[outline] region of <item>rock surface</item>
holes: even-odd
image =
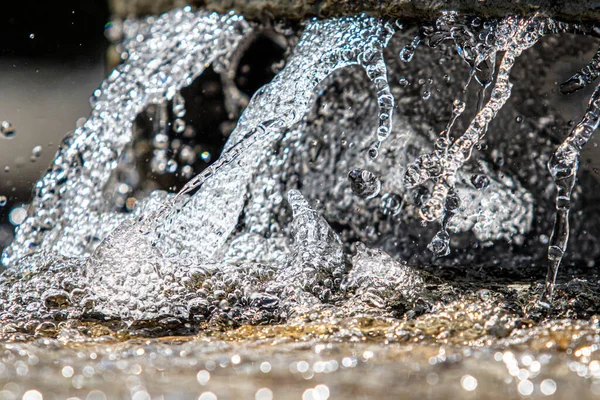
[[[380,16],[425,19],[437,17],[444,9],[478,14],[488,17],[502,17],[508,14],[518,14],[529,15],[537,12],[569,21],[586,21],[597,20],[600,16],[600,2],[590,0],[558,1],[530,0],[513,1],[491,0],[451,0],[447,1],[429,0],[263,0],[111,0],[111,8],[116,17],[123,18],[129,15],[139,16],[164,12],[187,4],[220,12],[225,12],[232,9],[250,19],[286,18],[292,20],[298,20],[313,16],[326,17],[345,15],[352,15],[362,12]]]

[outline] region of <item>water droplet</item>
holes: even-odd
[[[1,134],[3,138],[5,138],[9,139],[13,137],[15,133],[15,130],[12,124],[8,121],[2,121],[0,124],[0,134]]]
[[[210,161],[212,157],[210,152],[206,151],[205,151],[200,154],[201,159],[205,162],[210,162]]]
[[[172,173],[176,172],[178,165],[178,164],[175,160],[171,159],[170,158],[167,162],[166,167],[166,172],[171,173]]]
[[[523,117],[521,116],[517,116],[515,119],[515,120],[517,123],[521,123],[523,121]]]
[[[173,129],[177,134],[183,133],[186,127],[186,124],[184,120],[180,118],[176,118],[174,122]]]
[[[153,145],[158,149],[164,149],[168,148],[169,144],[169,136],[163,133],[159,133],[154,136]]]
[[[182,96],[180,92],[179,92],[174,96],[173,100],[173,104],[172,111],[176,118],[182,118],[185,116],[186,112],[186,106],[184,97]]]
[[[379,179],[376,175],[369,171],[361,169],[350,170],[348,174],[348,178],[351,184],[351,188],[354,193],[363,198],[368,199],[375,197],[379,194],[381,187],[381,183]]]
[[[448,232],[444,230],[440,230],[434,237],[428,245],[428,249],[437,256],[447,256],[450,252],[450,238]]]
[[[461,205],[461,200],[458,194],[455,190],[450,190],[446,198],[446,203],[445,207],[446,209],[446,213],[450,213],[452,214],[457,210],[458,210]]]
[[[478,384],[478,383],[477,379],[470,375],[465,375],[461,378],[460,382],[463,389],[467,391],[473,391],[477,388]]]
[[[453,103],[453,111],[452,109],[453,114],[461,115],[464,111],[466,106],[466,103],[465,102],[458,99],[455,99]]]
[[[440,218],[444,213],[445,208],[444,207],[444,200],[440,198],[432,196],[421,208],[419,213],[423,221],[431,222],[436,220]]]
[[[376,145],[374,145],[369,148],[368,152],[369,158],[373,160],[377,158],[379,153],[377,148]]]
[[[184,178],[189,179],[193,176],[193,172],[194,172],[193,168],[189,165],[184,165],[181,170],[181,174]]]
[[[470,180],[472,184],[476,189],[481,190],[482,190],[486,188],[490,185],[490,180],[486,175],[482,174],[475,174],[471,175]]]
[[[35,157],[40,157],[42,153],[42,146],[38,145],[34,147],[33,147],[32,151],[32,155]]]
[[[8,200],[6,196],[0,195],[0,207],[4,207],[6,205]]]
[[[381,212],[385,215],[390,215],[394,216],[400,213],[402,203],[402,198],[400,195],[393,193],[387,193],[382,196],[381,203]]]
[[[401,50],[399,54],[400,60],[406,63],[410,62],[411,61],[413,57],[415,52],[415,48],[413,45],[409,44],[410,45],[407,45]]]

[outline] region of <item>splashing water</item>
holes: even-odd
[[[245,371],[243,397],[310,397],[378,395],[370,380],[393,382],[405,375],[411,380],[386,387],[379,397],[411,395],[463,397],[468,394],[498,394],[583,396],[598,392],[598,332],[599,280],[585,277],[553,286],[572,229],[574,261],[588,266],[600,252],[595,234],[577,234],[597,222],[597,214],[569,212],[582,194],[575,184],[583,148],[599,125],[600,87],[592,95],[585,114],[554,153],[552,112],[539,95],[521,91],[523,81],[533,86],[547,78],[538,56],[550,33],[596,34],[592,26],[567,24],[537,16],[483,20],[447,11],[432,25],[415,29],[364,16],[307,21],[301,34],[283,33],[292,45],[284,66],[271,82],[232,108],[246,106],[220,157],[193,178],[198,156],[192,146],[175,155],[173,143],[191,129],[192,113],[183,89],[210,67],[221,77],[226,104],[236,92],[235,72],[249,42],[268,28],[233,14],[221,15],[185,9],[142,20],[124,22],[123,64],[95,92],[91,117],[64,141],[47,175],[37,184],[29,216],[2,257],[7,268],[0,276],[0,337],[13,341],[40,339],[31,344],[1,344],[0,378],[20,383],[2,386],[3,395],[13,390],[16,398],[47,397],[43,380],[60,364],[56,382],[72,382],[65,397],[122,397],[151,398],[161,385],[184,387],[194,399],[198,382],[205,398],[232,392],[229,378]],[[134,188],[122,188],[120,200],[110,193],[119,173],[136,173],[134,145],[139,114],[153,120],[149,142],[154,147],[147,168],[164,179],[177,173],[190,179],[179,193],[137,193],[135,206],[121,207]],[[547,291],[560,293],[542,316],[534,300],[544,287],[530,283],[547,257],[550,262]],[[559,89],[572,94],[598,77],[598,54]],[[148,336],[199,335],[174,344],[172,337],[151,341]],[[88,393],[100,376],[110,384]],[[546,48],[553,54],[563,48],[550,41]],[[283,380],[299,383],[291,390],[282,386]],[[556,185],[556,208],[548,209]],[[145,339],[114,343],[124,337]],[[545,221],[555,212],[557,222]]]
[[[558,269],[565,252],[569,236],[569,214],[571,206],[571,198],[579,165],[579,159],[582,148],[588,141],[600,123],[600,87],[597,87],[591,97],[586,111],[580,122],[576,125],[562,144],[557,149],[548,163],[548,167],[556,185],[556,212],[555,223],[549,245],[548,254],[549,266],[547,279],[549,295],[551,296]]]
[[[128,213],[116,212],[104,190],[133,140],[134,119],[150,105],[155,105],[151,169],[158,174],[176,173],[180,165],[169,153],[169,130],[182,135],[186,130],[186,103],[180,91],[212,64],[214,70],[229,76],[244,42],[258,29],[236,14],[219,15],[186,8],[142,21],[128,21],[125,26],[124,61],[94,93],[92,116],[64,141],[48,173],[37,183],[29,217],[17,230],[16,238],[2,256],[8,269],[0,278],[1,320],[22,325],[34,320],[41,331],[60,319],[98,315],[130,322],[174,317],[186,320],[250,323],[278,322],[334,307],[355,312],[416,316],[448,301],[425,290],[426,277],[398,259],[425,260],[414,248],[428,248],[437,258],[451,254],[451,235],[472,235],[482,248],[502,239],[518,245],[533,228],[534,196],[511,172],[499,171],[492,158],[481,155],[475,164],[471,158],[494,119],[511,96],[513,86],[510,77],[518,57],[550,32],[580,30],[538,17],[510,17],[478,24],[455,13],[445,13],[433,27],[424,27],[400,52],[400,66],[386,59],[386,52],[406,38],[393,38],[397,25],[366,16],[309,21],[286,63],[273,80],[253,95],[218,159],[174,194],[156,191],[137,203]],[[468,66],[467,83],[474,77],[480,87],[477,107],[473,111],[451,85],[440,109],[449,109],[446,98],[454,99],[445,129],[414,118],[406,81],[393,84],[419,57],[418,46],[441,49],[448,40],[458,52],[457,64]],[[549,164],[558,188],[556,225],[549,252],[553,280],[567,243],[569,205],[581,149],[598,125],[598,89],[585,115]],[[415,221],[442,222],[429,244],[409,235]],[[595,78],[594,62],[572,78],[587,84]],[[466,126],[460,120],[471,112],[474,116]],[[457,248],[458,262],[469,259]],[[437,93],[432,91],[427,101],[436,102]]]
[[[127,28],[136,34],[129,36],[124,45],[127,50],[127,62],[113,71],[92,97],[93,112],[84,125],[65,138],[49,171],[35,186],[35,195],[30,207],[31,215],[18,227],[14,242],[3,254],[3,264],[9,264],[34,251],[53,249],[66,256],[91,255],[96,245],[119,223],[119,218],[111,218],[107,214],[111,207],[104,200],[102,192],[125,147],[132,141],[132,126],[135,118],[147,105],[173,98],[182,87],[190,84],[210,63],[224,63],[250,28],[243,18],[233,14],[221,16],[204,12],[192,13],[188,8],[163,15],[153,23],[142,23]],[[171,32],[171,28],[176,25],[178,32]]]

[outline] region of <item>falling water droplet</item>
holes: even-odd
[[[15,130],[12,124],[8,121],[2,121],[0,124],[0,133],[3,138],[5,138],[9,139],[13,137],[15,133]]]
[[[182,96],[180,92],[179,92],[174,96],[173,101],[172,111],[176,118],[183,118],[186,114],[186,105],[184,97]]]
[[[212,157],[210,152],[206,151],[205,151],[201,153],[201,159],[205,162],[210,162],[210,161]]]
[[[40,157],[42,152],[42,146],[38,145],[34,147],[33,147],[32,151],[32,155],[35,157]]]
[[[4,207],[7,203],[7,199],[8,200],[6,196],[2,195],[0,195],[0,207]]]
[[[481,190],[482,190],[486,188],[490,185],[490,180],[486,175],[482,174],[475,174],[471,175],[470,180],[472,184],[476,189]]]
[[[170,158],[167,162],[166,167],[166,172],[170,173],[174,173],[177,170],[178,164],[175,160],[171,159]]]
[[[453,109],[452,111],[454,115],[460,116],[464,111],[466,107],[466,103],[464,101],[457,99],[456,98],[453,102]]]
[[[448,232],[444,230],[440,230],[434,237],[428,245],[427,248],[433,253],[437,256],[447,256],[450,252],[450,238]]]
[[[369,171],[360,169],[351,170],[348,175],[351,184],[351,188],[354,193],[363,198],[368,199],[375,197],[379,194],[381,187],[381,183],[379,179],[376,175]]]
[[[408,44],[400,51],[399,56],[401,60],[402,61],[406,63],[407,63],[411,61],[414,55],[415,51],[421,40],[419,36],[415,36],[413,40],[410,44]]]
[[[377,142],[371,146],[368,151],[368,153],[369,157],[373,160],[377,158],[379,153],[378,148],[380,144],[378,143],[380,142]]]
[[[186,125],[183,119],[179,118],[177,118],[174,122],[173,130],[177,133],[179,134],[184,132],[186,127]]]

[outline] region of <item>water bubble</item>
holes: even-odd
[[[23,394],[22,400],[43,400],[43,396],[42,395],[39,391],[35,390],[29,390]]]
[[[450,190],[446,198],[446,202],[445,209],[446,207],[446,212],[454,213],[460,207],[461,203],[460,197],[459,197],[457,192],[454,190]]]
[[[2,121],[0,124],[0,133],[3,138],[5,138],[9,139],[13,137],[15,133],[15,130],[12,124],[8,121]]]
[[[171,159],[170,158],[167,162],[166,167],[166,172],[171,173],[177,172],[176,171],[178,167],[178,163],[175,160]]]
[[[181,150],[179,156],[180,160],[185,164],[193,164],[196,160],[196,154],[191,146],[185,145],[184,145]]]
[[[15,226],[20,225],[24,221],[27,216],[27,210],[25,207],[21,206],[17,206],[10,211],[9,216],[9,222]]]
[[[198,398],[198,400],[216,400],[219,398],[212,392],[203,392]]]
[[[447,256],[450,252],[450,238],[448,232],[444,230],[440,230],[434,237],[428,245],[427,248],[433,253],[437,256]]]
[[[186,107],[185,100],[179,91],[174,97],[173,100],[173,104],[172,111],[176,118],[182,118],[185,116],[186,112]]]
[[[212,157],[211,153],[207,151],[205,151],[200,154],[201,159],[205,162],[210,162],[210,161]]]
[[[444,213],[445,208],[444,207],[444,203],[443,199],[436,197],[432,197],[420,208],[419,213],[423,221],[431,222],[436,220],[440,218]]]
[[[400,60],[406,63],[410,62],[411,61],[413,57],[415,52],[415,48],[413,45],[409,44],[410,45],[407,45],[401,50],[399,54]]]
[[[455,99],[453,103],[453,111],[452,109],[453,114],[461,115],[464,111],[466,106],[466,103],[465,102],[458,99]]]
[[[40,157],[42,153],[42,146],[38,145],[34,147],[33,146],[32,153],[34,157]]]
[[[474,391],[477,387],[478,384],[477,379],[470,375],[464,375],[460,380],[462,388],[467,391]]]
[[[551,379],[545,379],[541,382],[540,386],[540,390],[544,395],[549,396],[554,395],[557,389],[557,385],[555,381]]]
[[[376,175],[369,171],[361,169],[350,170],[348,174],[348,178],[351,184],[351,188],[354,193],[363,198],[368,199],[375,197],[379,194],[381,187],[381,183],[379,179]]]
[[[534,386],[532,382],[528,380],[521,380],[517,386],[518,393],[524,396],[529,396],[533,394],[534,388]]]
[[[482,190],[486,188],[490,185],[490,180],[488,176],[483,174],[475,174],[471,175],[470,180],[472,184],[476,189],[481,190]]]
[[[169,136],[163,133],[160,133],[156,135],[155,134],[153,142],[154,146],[158,149],[164,149],[168,148],[169,144]]]
[[[200,370],[197,374],[197,380],[200,385],[204,386],[209,382],[210,378],[210,373],[206,370]]]
[[[6,206],[8,200],[6,196],[2,195],[0,195],[0,207],[2,207]]]
[[[255,400],[272,400],[273,398],[273,392],[268,388],[261,388],[256,392],[255,396]]]
[[[189,165],[184,165],[181,170],[181,176],[187,179],[190,179],[193,175],[194,171],[192,167]]]
[[[521,123],[523,121],[523,117],[521,116],[517,116],[515,119],[515,120],[517,123]]]
[[[402,197],[395,193],[387,193],[382,196],[381,203],[381,212],[385,215],[390,215],[395,216],[400,212],[402,204]]]
[[[411,83],[405,78],[401,78],[399,81],[399,85],[402,87],[406,87]]]
[[[376,145],[372,145],[369,149],[368,152],[369,158],[373,160],[375,160],[378,156],[379,153]]]
[[[67,365],[68,366],[63,367],[61,371],[63,377],[67,378],[71,378],[74,374],[74,370],[71,366]]]
[[[186,125],[185,121],[183,119],[179,118],[178,118],[174,121],[173,130],[177,133],[182,133],[185,131]]]

